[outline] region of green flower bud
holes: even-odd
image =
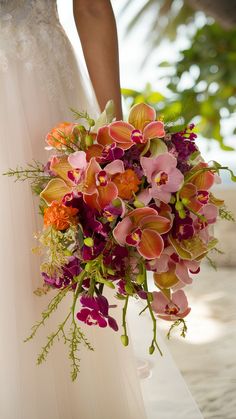
[[[85,269],[86,272],[90,272],[92,264],[91,262],[87,262],[84,269]]]
[[[182,220],[183,219],[186,217],[186,213],[184,209],[183,209],[179,211],[179,216]]]
[[[87,132],[86,131],[86,130],[84,126],[82,125],[78,125],[74,128],[76,129],[81,133]]]
[[[66,249],[64,253],[66,256],[71,256],[72,254],[72,252],[67,249]]]
[[[145,206],[146,205],[142,202],[136,199],[133,203],[133,205],[137,208],[141,208]]]
[[[171,204],[174,204],[176,201],[176,199],[174,195],[172,195],[170,201]]]
[[[127,335],[121,335],[121,341],[124,346],[128,346],[129,342],[129,339]]]
[[[94,245],[94,240],[90,237],[88,237],[84,239],[84,244],[88,247],[93,247]]]
[[[152,355],[154,353],[155,349],[154,345],[152,344],[149,348],[149,354]]]
[[[88,147],[92,145],[93,144],[93,140],[92,136],[87,134],[85,137],[85,145]]]
[[[175,205],[176,210],[178,211],[183,209],[183,205],[181,201],[177,201]]]
[[[136,280],[137,284],[142,285],[143,284],[145,280],[145,276],[141,273],[137,275]]]
[[[128,284],[125,285],[125,291],[128,293],[126,294],[133,295],[134,290],[132,285]]]
[[[94,119],[90,118],[87,119],[89,126],[90,124],[90,128],[91,127],[95,125],[95,123]]]
[[[190,203],[189,199],[185,198],[183,198],[182,201],[183,205],[186,206]]]

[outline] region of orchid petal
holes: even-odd
[[[42,198],[49,204],[53,201],[61,201],[66,194],[70,192],[71,192],[71,188],[61,179],[60,178],[56,178],[50,180],[47,185],[44,189],[45,190],[41,191],[40,196]]]
[[[110,133],[109,126],[104,126],[100,128],[99,129],[97,135],[97,143],[103,146],[109,145],[113,143],[114,141],[110,135]]]
[[[105,166],[104,170],[111,175],[118,173],[123,173],[125,170],[123,161],[117,159],[113,161]]]
[[[138,208],[130,212],[128,215],[131,219],[134,225],[138,225],[141,219],[144,217],[151,215],[156,215],[158,214],[156,210],[153,208],[148,207],[144,207],[142,208]]]
[[[61,178],[70,185],[71,185],[71,181],[69,179],[67,175],[68,171],[74,170],[73,169],[73,168],[70,164],[67,156],[62,156],[64,157],[58,157],[51,160],[50,169],[51,170],[52,170]]]
[[[133,143],[131,139],[131,134],[134,129],[135,128],[131,125],[123,121],[117,121],[110,124],[109,129],[110,136],[121,146],[120,144],[124,143],[129,144],[130,142],[130,146],[134,144]]]
[[[156,121],[149,123],[144,129],[143,134],[145,139],[161,138],[165,136],[164,124],[160,121]]]
[[[85,181],[85,193],[88,194],[94,194],[96,190],[96,182],[95,175],[101,171],[101,167],[100,166],[97,162],[95,158],[93,157],[90,161],[88,165],[86,170]]]
[[[69,155],[68,160],[69,164],[74,168],[76,169],[80,169],[85,170],[87,166],[86,153],[83,151],[77,151]]]
[[[129,113],[128,122],[134,126],[137,130],[143,131],[144,127],[149,123],[155,120],[156,116],[156,112],[154,108],[144,103],[140,103],[135,105],[134,105],[131,109]]]
[[[160,256],[164,248],[164,244],[163,240],[160,235],[156,231],[149,229],[143,229],[141,239],[137,247],[139,252],[144,258],[149,259],[154,259]]]
[[[147,228],[150,229],[154,230],[159,233],[162,234],[163,234],[169,231],[171,227],[171,221],[168,219],[164,217],[157,215],[151,215],[145,217],[141,220],[140,221],[139,225],[145,229]]]
[[[102,209],[108,205],[115,199],[117,198],[118,194],[118,190],[116,186],[113,182],[108,182],[106,186],[101,186],[97,187],[98,193],[98,202],[101,208]]]
[[[133,225],[132,222],[129,217],[125,217],[122,221],[117,224],[113,231],[113,235],[117,242],[122,246],[124,246],[126,242],[126,238],[132,229]]]

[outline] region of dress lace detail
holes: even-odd
[[[24,68],[24,70],[29,72],[33,71],[35,67],[39,68],[44,87],[52,100],[55,96],[57,87],[58,69],[62,77],[67,88],[72,89],[73,87],[71,61],[71,45],[59,21],[57,9],[56,0],[0,0],[0,71],[7,72],[11,61],[18,60]],[[47,76],[45,79],[45,71],[47,71]],[[50,66],[50,71],[48,71],[48,66]],[[48,74],[51,74],[49,79]]]

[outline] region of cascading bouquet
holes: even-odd
[[[39,206],[44,225],[37,238],[46,255],[40,269],[45,284],[34,292],[40,295],[52,288],[58,290],[39,320],[32,328],[32,332],[26,341],[32,338],[69,291],[73,297],[65,319],[49,337],[38,358],[38,364],[44,360],[55,339],[62,337],[69,346],[69,355],[72,365],[71,378],[75,380],[79,371],[78,348],[81,343],[92,349],[80,326],[84,323],[89,326],[110,327],[115,331],[119,330],[116,320],[112,315],[113,306],[104,295],[104,287],[112,288],[117,299],[124,300],[122,315],[123,329],[121,340],[124,345],[128,345],[126,315],[129,297],[142,298],[146,304],[142,311],[148,309],[153,323],[153,336],[149,349],[150,354],[159,348],[156,336],[156,322],[158,317],[173,322],[172,326],[181,324],[183,336],[186,331],[185,317],[190,311],[183,288],[192,282],[191,275],[199,273],[201,260],[217,245],[217,240],[211,233],[211,226],[215,224],[218,216],[230,218],[223,201],[216,198],[210,191],[214,183],[220,183],[219,172],[223,169],[229,170],[232,180],[236,180],[231,170],[213,161],[209,164],[204,161],[195,142],[196,136],[193,123],[179,132],[172,133],[157,116],[155,109],[144,103],[133,106],[129,113],[128,122],[114,120],[111,111],[112,103],[109,103],[96,122],[87,114],[74,111],[79,123],[64,122],[52,129],[46,136],[46,149],[55,151],[46,164],[35,161],[26,168],[11,169],[4,175],[15,176],[20,180],[29,179],[34,193],[40,196]],[[152,271],[154,282],[159,291],[149,292],[146,271]],[[69,332],[65,327],[70,319]]]

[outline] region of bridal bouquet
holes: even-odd
[[[141,313],[148,309],[153,323],[153,335],[149,350],[150,355],[159,348],[156,336],[156,318],[173,321],[172,327],[181,324],[183,337],[186,331],[185,317],[191,312],[184,290],[185,286],[192,283],[192,276],[199,272],[202,259],[217,245],[217,240],[212,234],[212,227],[216,222],[218,215],[224,218],[230,217],[222,200],[217,199],[210,190],[214,183],[220,183],[219,172],[223,169],[229,170],[232,180],[236,180],[231,170],[214,161],[206,164],[196,144],[196,136],[193,123],[179,132],[173,132],[156,114],[155,109],[144,103],[133,106],[128,117],[128,122],[113,120],[110,102],[95,123],[87,113],[74,112],[80,123],[62,122],[46,135],[46,149],[55,151],[46,164],[35,161],[26,169],[9,170],[6,174],[21,180],[29,179],[33,190],[40,198],[40,211],[43,217],[43,229],[37,236],[39,247],[43,250],[45,257],[40,267],[44,285],[34,292],[40,295],[53,288],[56,292],[38,323],[33,326],[31,335],[25,340],[31,339],[67,294],[71,292],[71,305],[65,319],[49,337],[38,358],[38,364],[44,360],[55,339],[62,337],[69,346],[69,355],[72,365],[72,379],[75,380],[79,369],[77,350],[81,343],[93,350],[81,328],[82,324],[102,328],[109,327],[118,332],[118,324],[112,312],[114,307],[103,293],[106,287],[112,288],[117,299],[123,300],[121,340],[124,346],[128,346],[126,316],[129,298],[144,299],[145,306]],[[146,272],[151,270],[157,291],[150,292]],[[69,331],[65,328],[70,321]]]

